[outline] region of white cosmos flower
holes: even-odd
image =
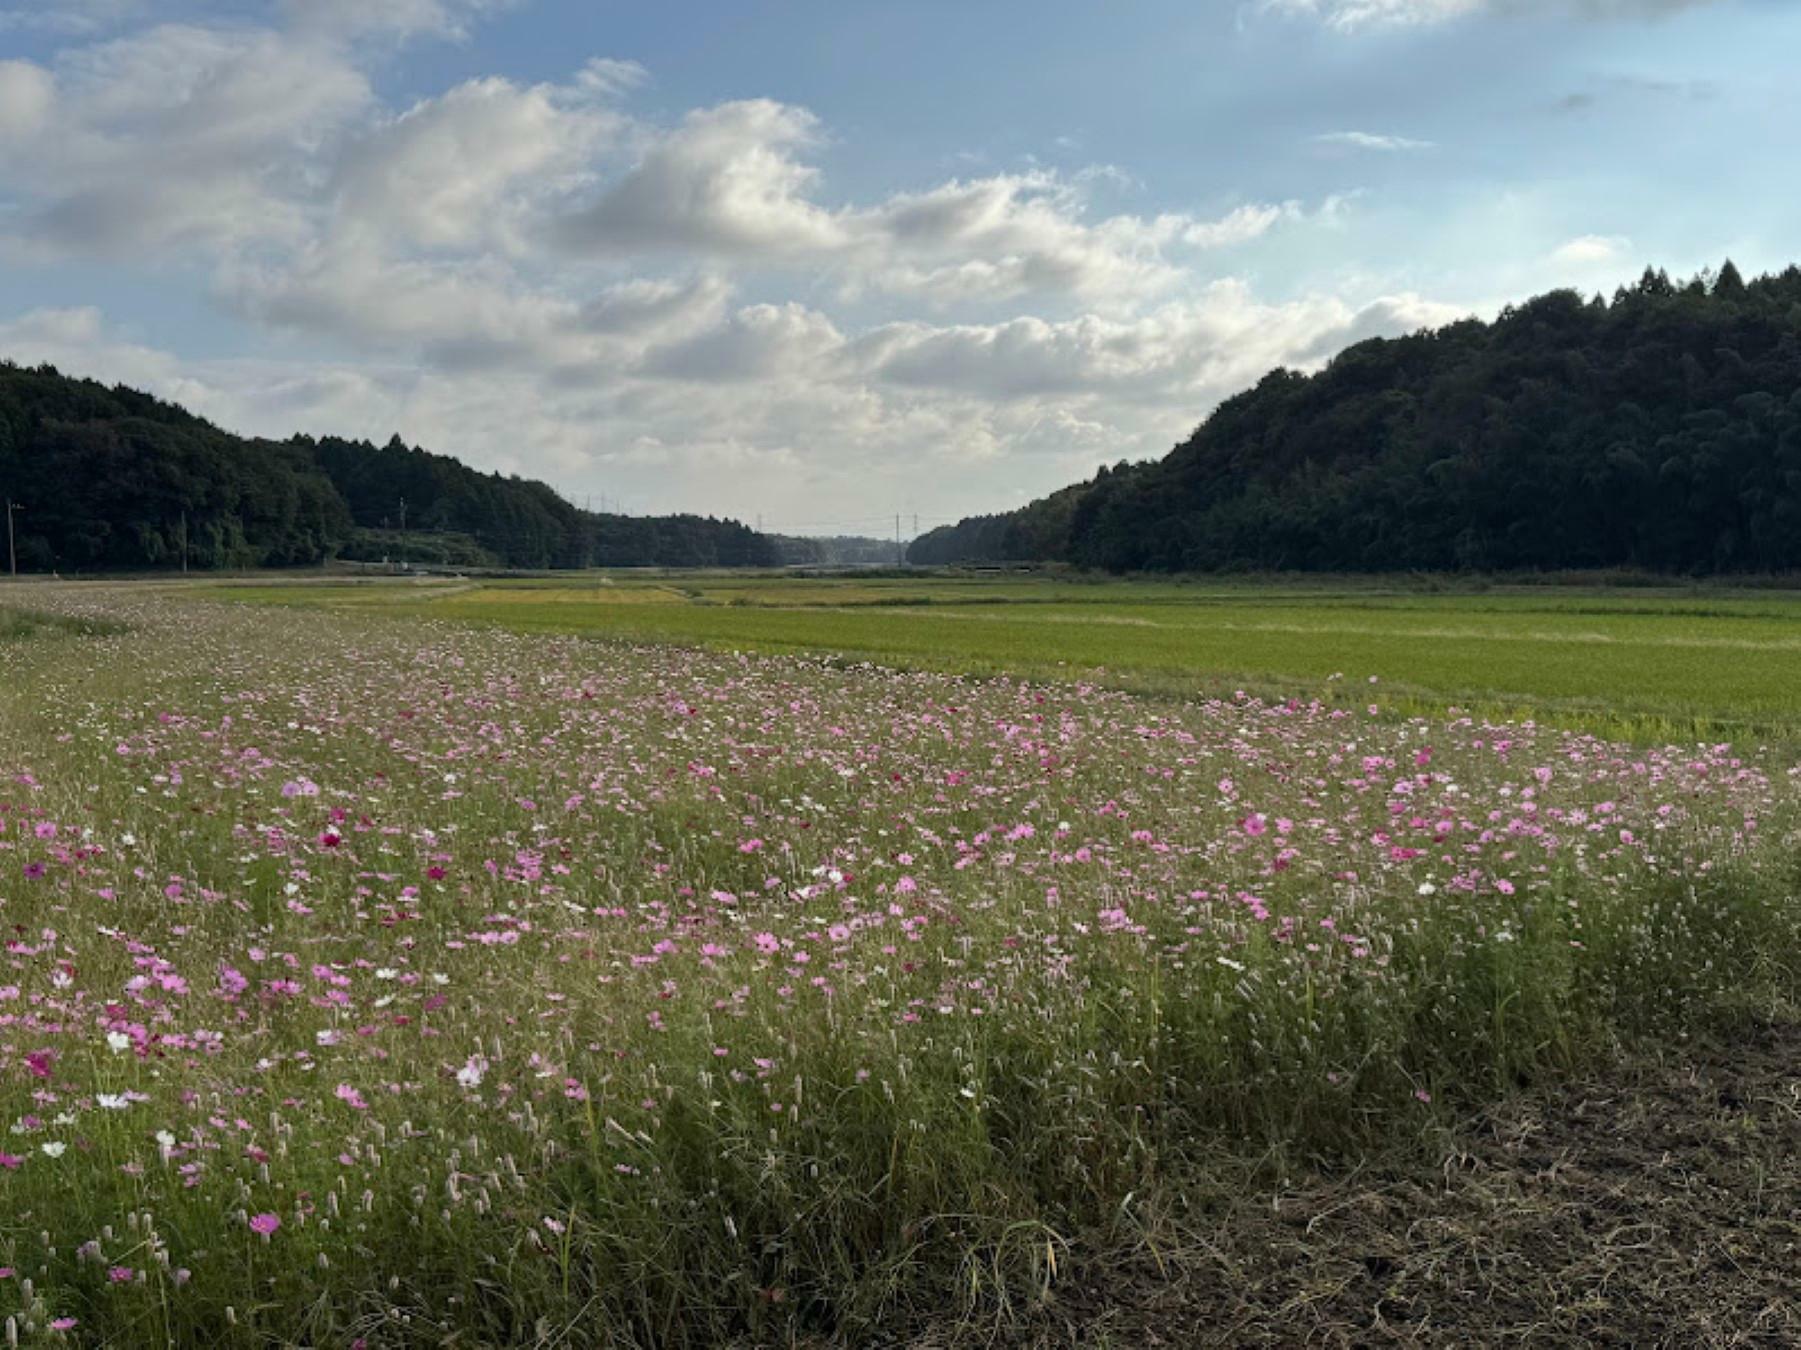
[[[40,1146],[43,1154],[53,1159],[61,1157],[66,1150],[67,1144],[61,1141],[46,1141]]]
[[[96,1097],[96,1102],[101,1108],[111,1110],[124,1110],[129,1107],[130,1101],[126,1096],[119,1094],[99,1093]]]
[[[131,1045],[131,1038],[124,1033],[113,1031],[106,1034],[106,1043],[114,1053],[121,1053]]]

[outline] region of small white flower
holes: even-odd
[[[378,980],[389,981],[396,979],[399,973],[397,969],[390,967],[383,967],[375,970],[375,977]]]
[[[1244,964],[1223,955],[1217,955],[1215,959],[1218,964],[1236,972],[1243,972],[1245,968]]]
[[[1430,896],[1436,893],[1437,888],[1432,882],[1426,882],[1419,885],[1417,893],[1421,896]]]
[[[61,1157],[66,1150],[67,1144],[61,1141],[46,1141],[40,1146],[43,1154],[53,1159]]]
[[[135,846],[137,842],[136,836],[131,833],[121,834],[120,841],[123,846],[130,847]]]
[[[474,1089],[480,1085],[488,1065],[486,1060],[479,1056],[471,1056],[462,1068],[457,1071],[456,1076],[458,1083],[467,1089]]]
[[[106,1034],[106,1043],[114,1053],[122,1053],[131,1045],[131,1038],[124,1033],[113,1031]]]
[[[99,1093],[96,1097],[96,1101],[99,1107],[109,1110],[124,1110],[129,1107],[130,1101],[126,1096],[119,1094]]]
[[[329,1047],[338,1044],[340,1037],[338,1032],[333,1029],[326,1029],[315,1032],[316,1043],[322,1047]]]

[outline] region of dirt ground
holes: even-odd
[[[1034,1346],[1801,1346],[1801,1023],[1784,1023],[1718,1042],[1637,1053],[1588,1076],[1531,1090],[1448,1135],[1431,1155],[1276,1190],[1248,1188],[1239,1200],[1206,1206],[1207,1219],[1162,1228],[1114,1271],[1056,1287],[1047,1304],[1007,1333],[968,1325],[905,1342],[915,1347],[979,1343]]]

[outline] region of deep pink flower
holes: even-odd
[[[250,1229],[259,1235],[268,1236],[276,1232],[281,1226],[281,1221],[275,1213],[265,1212],[251,1216],[248,1221]]]

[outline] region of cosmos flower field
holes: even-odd
[[[1028,1306],[1221,1153],[1351,1156],[1638,1036],[1671,1036],[1796,993],[1801,776],[1791,755],[1753,745],[1630,746],[1535,725],[1394,716],[1352,671],[1331,700],[1154,701],[1104,689],[519,634],[426,620],[210,604],[148,591],[67,588],[29,596],[63,623],[22,625],[0,652],[0,1322],[19,1343],[468,1344],[710,1344],[812,1333],[856,1338],[927,1311],[985,1317]]]

